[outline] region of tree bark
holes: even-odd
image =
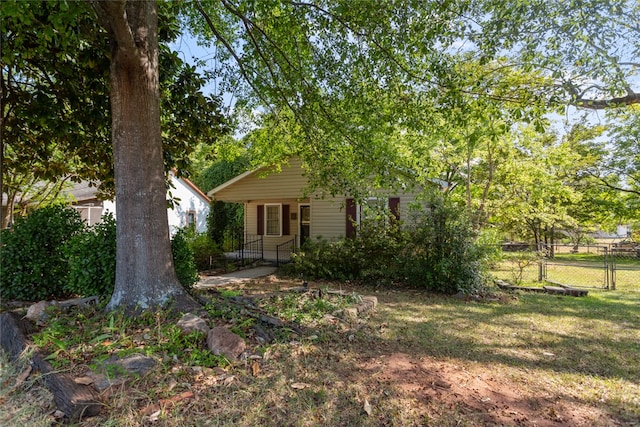
[[[168,226],[165,178],[160,124],[157,5],[155,1],[93,1],[93,6],[101,23],[109,32],[111,40],[110,97],[112,113],[112,130],[117,218],[117,243],[115,288],[107,309],[123,308],[129,312],[156,308],[172,302],[181,307],[196,306],[195,302],[178,282],[173,265]]]

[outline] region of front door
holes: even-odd
[[[309,239],[310,235],[310,205],[299,205],[300,231],[300,246],[304,245],[305,242]]]

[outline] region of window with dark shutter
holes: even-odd
[[[393,197],[389,198],[388,203],[389,209],[393,217],[396,221],[400,221],[400,198],[398,197]]]

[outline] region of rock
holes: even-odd
[[[49,301],[41,301],[34,304],[29,307],[25,316],[24,317],[30,320],[39,325],[40,325],[47,320],[48,316],[46,311],[48,307],[52,305]]]
[[[362,297],[362,301],[357,307],[358,314],[359,313],[371,311],[377,307],[378,302],[377,297],[373,296],[364,296]]]
[[[152,358],[139,354],[132,354],[122,359],[118,358],[108,359],[106,365],[119,366],[127,372],[137,375],[142,376],[151,370],[156,367],[156,361]]]
[[[177,323],[177,325],[184,333],[188,334],[195,331],[203,332],[204,334],[208,334],[210,329],[207,324],[205,320],[191,313],[185,313],[182,317]]]
[[[93,384],[98,391],[102,391],[111,387],[124,384],[130,376],[143,376],[155,367],[157,363],[154,359],[140,354],[133,354],[121,359],[115,355],[103,362],[102,369],[102,373],[92,373],[86,374],[95,380]]]
[[[356,307],[348,307],[343,310],[343,315],[346,320],[354,320],[358,318],[358,308]]]
[[[231,360],[238,360],[239,356],[243,353],[246,348],[246,343],[241,337],[222,326],[218,326],[210,330],[208,334],[207,341],[208,349],[216,355],[223,355]]]

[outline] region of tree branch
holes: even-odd
[[[220,43],[222,43],[229,53],[234,59],[239,67],[239,71],[245,81],[251,88],[255,94],[264,104],[268,108],[270,104],[261,94],[253,84],[241,59],[233,47],[217,29],[214,24],[211,18],[202,6],[199,0],[195,0],[194,3],[196,8],[205,20],[209,28]]]
[[[576,98],[574,102],[577,107],[595,110],[597,110],[618,107],[635,104],[640,104],[640,93],[632,92],[625,96],[599,100],[593,99],[585,99],[581,97]]]
[[[102,26],[112,34],[117,44],[118,48],[133,54],[136,50],[135,38],[128,23],[126,9],[127,0],[111,1],[91,0],[91,4],[97,15],[98,19]]]

